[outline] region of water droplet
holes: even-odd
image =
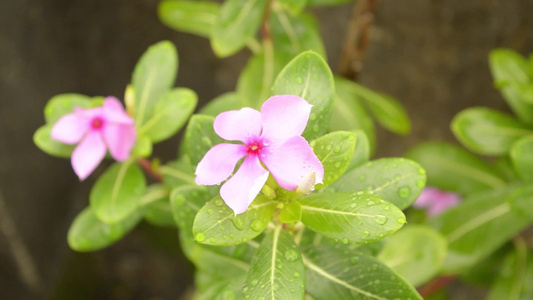
[[[389,211],[390,210],[390,206],[386,205],[385,207],[384,205],[384,210]]]
[[[316,114],[315,113],[311,113],[309,117],[310,120],[315,120],[316,118]]]
[[[232,238],[235,238],[235,234],[234,233],[230,233],[229,237],[230,235],[230,238],[234,239]]]
[[[296,291],[293,289],[290,290],[292,294],[293,293]]]
[[[370,234],[370,232],[368,231],[364,231],[363,234],[364,237],[368,237]]]
[[[319,130],[319,126],[318,125],[314,125],[313,127],[313,131],[316,132],[320,131]]]
[[[244,286],[242,291],[244,292],[242,293],[247,293],[248,289],[249,288],[245,286],[245,288]]]
[[[421,179],[417,180],[417,183],[416,183],[418,187],[423,188],[425,185],[425,180]]]
[[[201,242],[205,240],[205,238],[206,238],[204,233],[200,232],[201,233],[197,233],[195,236],[195,239],[199,242]]]
[[[213,242],[211,243],[215,242],[215,238],[213,237],[212,236],[209,240],[211,241],[209,242]]]
[[[214,202],[216,206],[221,206],[223,204],[223,200],[221,199],[216,199]]]
[[[350,207],[353,208],[357,207],[357,203],[351,203]]]
[[[335,165],[336,168],[339,168],[341,164],[339,163],[341,162],[336,162]]]
[[[346,238],[345,237],[342,241],[343,244],[348,244],[349,242],[350,241]]]
[[[250,224],[250,228],[255,231],[258,232],[259,232],[263,229],[264,225],[262,221],[258,219],[251,222],[253,223]]]
[[[411,191],[410,187],[406,186],[402,187],[398,190],[398,192],[399,196],[404,199],[410,196],[411,192]]]
[[[380,215],[376,215],[374,218],[374,219],[378,224],[382,225],[386,223],[388,219],[386,216]]]
[[[209,209],[208,208],[207,213],[211,215],[212,214],[214,213],[213,209]]]
[[[418,173],[422,175],[426,174],[426,173],[425,169],[421,168],[419,168],[418,171]]]
[[[331,145],[327,145],[326,147],[326,151],[327,149],[328,151],[332,149],[332,146]]]
[[[289,250],[288,250],[284,253],[284,257],[287,261],[291,262],[296,261],[299,257],[298,251],[291,249]]]
[[[374,201],[370,200],[366,203],[370,206],[370,205],[374,205],[376,203]]]
[[[278,285],[277,283],[273,285],[273,290],[275,291],[279,289],[279,283]]]
[[[293,276],[296,278],[299,278],[300,276],[301,275],[297,272],[294,272]]]
[[[222,299],[225,300],[232,300],[236,299],[236,295],[235,292],[234,292],[230,290],[223,292]]]
[[[341,147],[340,146],[336,146],[334,149],[334,152],[338,153],[339,151],[340,153]]]
[[[234,225],[237,229],[243,231],[245,227],[245,223],[243,218],[239,215],[236,215],[232,220]]]
[[[252,285],[254,286],[258,284],[259,280],[255,279],[254,278],[251,282]]]
[[[397,219],[397,222],[401,224],[405,224],[406,223],[406,219],[403,217],[401,217]]]
[[[359,257],[353,256],[355,257],[351,257],[350,260],[351,264],[355,264],[359,261]]]
[[[297,83],[300,84],[304,81],[303,80],[301,77],[297,77],[296,80]]]
[[[359,178],[360,181],[364,181],[366,177],[364,175],[360,175]]]

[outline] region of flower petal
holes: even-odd
[[[245,145],[240,145],[223,143],[215,146],[208,151],[199,163],[196,169],[196,175],[195,182],[199,185],[215,185],[219,184],[230,176],[232,172],[233,172],[238,161],[246,155]]]
[[[126,112],[120,101],[114,97],[107,97],[103,104],[103,113],[107,121],[117,123],[132,125],[134,124],[134,120]]]
[[[247,143],[250,138],[259,137],[261,133],[261,113],[255,109],[249,108],[241,108],[243,109],[224,112],[219,114],[214,121],[214,129],[217,134],[224,139],[234,141],[238,140]]]
[[[221,187],[220,194],[225,203],[237,214],[245,212],[249,205],[250,205],[261,190],[268,178],[269,172],[263,168],[257,156],[249,155],[244,161],[237,172]]]
[[[300,136],[304,130],[307,124],[312,105],[300,97],[291,95],[282,95],[269,98],[263,105],[261,109],[262,123],[263,131],[262,136],[266,138],[273,143],[281,143],[294,136]]]
[[[134,125],[119,124],[113,123],[109,123],[104,126],[103,131],[103,136],[110,153],[115,160],[119,161],[123,161],[129,158],[132,149],[135,144],[136,140],[136,131]]]
[[[98,132],[93,131],[88,133],[78,146],[74,150],[72,154],[71,161],[73,168],[75,172],[82,181],[89,176],[103,159],[106,153],[106,149],[105,144]]]
[[[270,153],[266,153],[260,158],[280,186],[288,190],[295,190],[301,182],[313,172],[315,173],[315,184],[322,183],[324,172],[323,166],[306,140],[302,136],[297,136],[291,138],[284,143],[275,147],[270,148]]]
[[[89,129],[89,120],[85,118],[81,115],[77,113],[70,113],[60,118],[54,125],[51,131],[51,138],[58,141],[68,144],[73,144],[78,143]]]

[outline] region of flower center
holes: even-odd
[[[104,124],[104,120],[100,117],[96,117],[92,119],[91,124],[91,128],[94,129],[98,129],[102,128]]]
[[[263,143],[262,143],[258,141],[255,141],[248,144],[247,145],[247,150],[248,154],[254,154],[256,155],[260,153],[264,146]]]

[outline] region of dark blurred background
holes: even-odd
[[[175,229],[159,229],[143,224],[116,245],[95,253],[79,254],[69,249],[65,239],[68,227],[78,212],[88,204],[88,192],[103,165],[86,181],[80,183],[72,171],[69,161],[48,156],[33,146],[32,134],[44,121],[42,110],[49,99],[56,94],[71,92],[93,95],[116,95],[121,99],[136,61],[148,46],[163,39],[171,40],[179,48],[180,64],[177,85],[191,88],[197,92],[202,103],[235,88],[237,77],[250,53],[244,52],[227,59],[216,59],[206,39],[173,31],[162,24],[155,15],[158,1],[140,0],[90,1],[51,0],[1,0],[0,8],[0,226],[0,299],[178,299],[191,291],[192,267],[180,254]],[[413,131],[408,137],[399,137],[382,130],[378,131],[378,156],[399,156],[415,143],[430,139],[455,141],[448,127],[452,117],[466,107],[480,105],[509,110],[493,86],[487,63],[488,52],[495,47],[508,47],[525,54],[533,50],[533,0],[381,0],[360,80],[365,85],[390,94],[401,100],[413,121]],[[353,3],[336,7],[312,9],[319,20],[331,67],[336,68]],[[21,242],[27,246],[36,273],[23,275],[15,262],[15,256],[25,256],[11,246]],[[157,145],[155,155],[165,162],[175,157],[178,138]],[[12,224],[18,232],[18,240],[6,239],[6,232]],[[458,295],[452,299],[463,299]]]

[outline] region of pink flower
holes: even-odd
[[[415,202],[413,206],[421,209],[426,208],[429,216],[435,216],[440,214],[452,207],[455,206],[461,202],[460,196],[454,193],[450,192],[443,191],[433,187],[426,187]]]
[[[263,105],[260,112],[250,108],[225,112],[218,115],[215,120],[214,125],[215,132],[221,137],[227,140],[243,142],[245,144],[233,144],[225,143],[219,144],[209,150],[197,166],[195,182],[200,185],[216,185],[227,179],[233,172],[238,162],[245,157],[239,169],[221,188],[220,193],[222,198],[231,209],[237,214],[245,212],[248,207],[263,187],[270,173],[281,187],[288,190],[296,190],[299,184],[309,178],[315,178],[314,184],[322,183],[324,172],[323,166],[308,143],[301,135],[305,128],[308,120],[312,105],[300,97],[288,95],[270,97]],[[263,168],[262,163],[268,170]]]
[[[133,119],[127,114],[119,100],[114,97],[107,97],[104,102],[102,107],[98,107],[90,109],[84,109],[76,107],[73,113],[68,114],[59,119],[53,127],[51,133],[52,139],[68,144],[74,144],[79,143],[72,153],[71,160],[72,165],[75,172],[82,181],[89,176],[103,159],[108,148],[112,157],[118,161],[124,161],[129,157],[136,140],[136,132]]]

